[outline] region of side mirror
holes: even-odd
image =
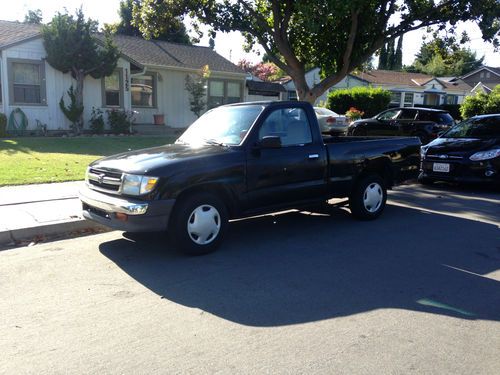
[[[262,138],[258,144],[260,148],[267,149],[280,148],[282,147],[281,138],[278,136],[266,136]]]

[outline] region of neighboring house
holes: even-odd
[[[445,77],[441,78],[419,73],[402,72],[383,70],[375,70],[365,72],[353,73],[350,75],[360,80],[360,85],[365,86],[379,87],[391,91],[391,106],[397,106],[406,107],[422,105],[437,106],[445,104],[461,104],[465,96],[470,95],[472,87],[462,80],[451,77]]]
[[[204,65],[208,65],[211,73],[207,86],[207,102],[209,107],[245,100],[245,73],[240,69],[208,47],[191,46],[159,41],[150,41],[135,37],[117,35],[113,37],[121,53],[116,70],[111,76],[101,79],[86,78],[84,85],[85,119],[89,119],[92,108],[133,110],[139,112],[135,119],[137,123],[153,123],[153,114],[163,114],[167,125],[174,127],[186,127],[197,118],[189,109],[189,95],[184,86],[186,75],[198,72]],[[37,119],[48,126],[48,130],[69,129],[69,123],[59,108],[59,101],[62,96],[74,82],[70,74],[65,74],[52,68],[45,60],[46,55],[39,26],[7,21],[0,21],[0,110],[8,115],[13,109],[20,107],[27,116],[32,129]]]
[[[326,102],[329,91],[340,89],[347,89],[359,86],[365,86],[380,87],[391,91],[391,106],[407,106],[423,105],[436,106],[444,104],[461,104],[465,96],[470,95],[472,87],[460,79],[455,77],[447,77],[439,78],[424,74],[381,70],[369,71],[349,74],[337,84],[333,86],[317,99],[315,103]],[[287,91],[285,97],[287,100],[297,100],[294,84],[290,77],[286,77],[281,82]],[[310,87],[321,81],[319,68],[314,68],[306,73],[306,81]]]
[[[252,76],[247,77],[246,84],[247,90],[246,101],[252,102],[253,101],[264,101],[273,100],[277,101],[281,100],[285,100],[286,89],[280,84],[275,82],[266,82]]]
[[[495,67],[483,66],[459,78],[468,84],[473,87],[472,92],[483,92],[489,94],[493,89],[496,85],[500,85],[500,67]]]

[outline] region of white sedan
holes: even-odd
[[[322,107],[313,107],[316,114],[319,124],[322,133],[327,133],[333,135],[345,135],[347,131],[348,126],[348,122],[346,117],[338,114],[326,108]]]

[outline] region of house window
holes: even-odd
[[[391,104],[397,104],[399,106],[401,102],[401,92],[396,92],[392,91],[391,94]]]
[[[456,95],[446,95],[445,102],[446,104],[453,105],[458,103],[458,96]]]
[[[1,64],[1,60],[0,62],[0,103],[2,103],[2,77]]]
[[[207,104],[208,108],[213,108],[225,104],[240,102],[242,99],[242,86],[240,82],[235,82],[219,80],[210,80],[208,86],[208,97]]]
[[[411,107],[413,106],[414,94],[412,93],[405,93],[404,96],[404,107]]]
[[[103,106],[110,107],[123,107],[122,81],[121,76],[122,78],[121,70],[115,70],[111,75],[106,77],[102,80],[103,84]]]
[[[44,61],[22,60],[13,59],[8,61],[9,73],[9,80],[10,84],[9,89],[10,102],[13,104],[19,104],[40,105],[46,103],[46,98],[44,80]]]
[[[485,75],[484,72],[481,72],[480,74],[480,78],[484,78]]]
[[[294,101],[298,100],[296,91],[292,90],[294,91],[288,91],[288,100],[293,101]]]
[[[490,78],[490,72],[486,72],[486,78]]]
[[[156,80],[154,74],[149,74],[145,75],[137,76],[131,78],[131,99],[133,107],[151,107],[151,108],[156,106]]]

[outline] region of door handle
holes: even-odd
[[[319,154],[309,154],[308,157],[310,159],[317,159],[319,158]]]

